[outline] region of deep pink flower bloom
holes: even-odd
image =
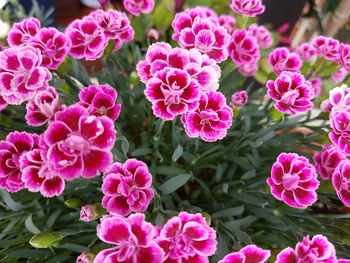
[[[97,254],[94,260],[94,263],[116,262],[121,263],[138,263],[142,262],[153,263],[162,263],[164,259],[164,252],[154,240],[156,233],[155,227],[151,224],[145,221],[145,214],[136,213],[131,215],[127,218],[120,216],[107,215],[102,217],[101,222],[97,227],[97,236],[103,241],[110,244],[115,244],[117,247],[103,250]]]
[[[221,92],[210,91],[206,93],[202,93],[199,101],[199,105],[197,109],[189,112],[183,115],[181,119],[182,123],[184,124],[185,130],[188,136],[193,138],[202,137],[200,138],[207,142],[212,142],[223,139],[227,134],[227,130],[231,127],[232,123],[233,113],[232,109],[226,103],[226,98]]]
[[[219,16],[218,20],[220,25],[220,26],[224,27],[229,35],[232,35],[236,21],[235,17],[234,17],[230,15],[222,14],[224,15]]]
[[[34,97],[37,91],[47,89],[48,83],[52,76],[48,69],[41,66],[42,58],[39,50],[35,48],[27,46],[22,46],[18,47],[11,47],[0,52],[0,94],[8,104],[19,104]]]
[[[0,188],[3,188],[10,192],[16,192],[24,188],[25,185],[22,179],[22,173],[20,169],[20,159],[23,154],[39,147],[39,136],[35,134],[31,134],[26,132],[19,132],[15,131],[10,133],[6,136],[6,140],[0,141]]]
[[[148,14],[151,13],[155,5],[154,0],[125,0],[123,1],[124,7],[125,9],[132,14],[136,16],[139,16],[141,12],[142,13]]]
[[[255,24],[251,24],[248,29],[248,33],[252,36],[256,38],[258,45],[264,48],[268,48],[272,45],[273,41],[271,34],[267,28],[254,23]]]
[[[329,91],[329,98],[328,100],[330,112],[333,109],[334,112],[344,111],[350,108],[350,88],[345,84],[344,84],[339,87],[336,87]]]
[[[28,125],[33,126],[40,126],[48,122],[54,117],[55,113],[64,109],[64,105],[60,105],[59,97],[54,87],[48,87],[47,90],[40,91],[36,94],[34,98],[29,101],[26,106],[27,114],[26,112],[25,118]]]
[[[0,95],[0,112],[7,107],[7,104],[3,97]]]
[[[263,5],[261,0],[232,0],[232,4],[231,2],[230,7],[236,13],[248,16],[254,17],[259,14],[262,14],[265,10],[265,6]]]
[[[221,260],[217,263],[263,263],[267,261],[271,254],[270,250],[265,250],[260,248],[255,245],[248,245],[240,250],[239,252],[232,253],[224,257],[225,258]]]
[[[317,199],[316,189],[318,189],[319,185],[316,172],[315,167],[311,165],[307,159],[294,153],[282,153],[277,157],[277,161],[273,165],[271,171],[271,177],[266,180],[270,187],[272,195],[277,199],[284,202],[291,207],[304,208],[313,204]]]
[[[253,76],[255,75],[259,68],[259,67],[256,61],[255,63],[246,63],[238,64],[238,71],[242,74],[246,76]]]
[[[327,145],[323,147],[322,153],[318,153],[313,156],[313,159],[316,164],[315,165],[316,170],[322,178],[326,180],[332,177],[333,172],[340,163],[342,161],[346,159],[346,156],[340,151],[335,147],[332,145]]]
[[[350,259],[339,259],[337,263],[350,263]]]
[[[275,48],[270,54],[268,58],[269,63],[273,69],[276,74],[278,75],[283,71],[299,72],[300,69],[302,65],[302,62],[298,55],[294,53],[289,51],[287,48],[283,47],[278,47],[280,48]]]
[[[76,260],[76,263],[93,263],[93,255],[88,252],[89,251],[85,251],[79,255]]]
[[[8,35],[8,39],[7,40],[10,46],[20,46],[28,43],[31,39],[37,35],[39,31],[41,26],[40,21],[36,18],[32,17],[24,19],[20,22],[14,24]]]
[[[164,225],[157,240],[158,244],[163,248],[167,260],[164,262],[191,262],[200,263],[208,262],[208,256],[215,254],[217,243],[215,230],[208,225],[204,217],[200,213],[192,214],[185,212],[180,212],[179,215],[172,218]]]
[[[323,56],[327,59],[334,61],[337,61],[339,58],[339,51],[340,45],[339,41],[330,37],[319,36],[313,41],[313,45],[318,55]]]
[[[143,212],[147,209],[150,202],[154,196],[154,190],[150,187],[152,182],[152,175],[149,173],[147,165],[143,162],[135,159],[128,159],[124,164],[118,163],[113,164],[105,171],[103,179],[102,190],[104,195],[102,202],[103,207],[106,208],[109,213],[126,216],[132,212]]]
[[[337,260],[335,256],[335,249],[332,243],[330,243],[326,237],[321,235],[316,235],[310,240],[309,236],[304,237],[303,241],[298,243],[294,249],[290,247],[283,250],[277,255],[277,259],[275,263],[290,263],[294,262],[313,263],[337,263]]]
[[[257,42],[255,37],[250,36],[247,30],[235,30],[232,36],[229,44],[228,49],[229,54],[234,62],[238,64],[255,64],[260,57],[259,46]]]
[[[350,162],[347,158],[339,164],[335,170],[333,174],[332,181],[334,187],[340,200],[342,201],[345,206],[350,207]]]
[[[89,178],[97,176],[99,171],[106,169],[112,163],[112,153],[110,152],[115,142],[116,131],[112,120],[105,116],[98,117],[90,115],[86,109],[78,105],[73,105],[56,114],[55,121],[50,122],[48,127],[44,134],[44,141],[48,146],[47,159],[50,160],[50,169],[67,180],[71,180],[81,176],[85,178]]]
[[[91,85],[84,88],[80,91],[79,95],[80,101],[78,104],[86,108],[90,114],[97,116],[101,116],[105,115],[114,121],[118,118],[121,110],[121,104],[115,104],[118,96],[117,91],[113,88],[107,85]]]
[[[331,75],[332,80],[336,83],[342,82],[347,76],[348,73],[347,73],[346,69],[342,68],[339,71],[335,72]]]
[[[316,50],[313,46],[313,45],[306,43],[302,43],[301,45],[296,48],[295,52],[301,59],[301,60],[305,62],[306,61],[310,60],[313,56],[317,55],[317,51]]]
[[[96,217],[96,213],[95,208],[93,205],[88,205],[81,207],[80,214],[80,220],[87,222],[91,221]]]
[[[198,106],[198,101],[200,94],[198,82],[196,80],[192,80],[189,74],[182,70],[170,68],[165,68],[162,70],[157,72],[154,77],[147,82],[146,87],[145,94],[147,98],[152,104],[153,111],[156,116],[166,120],[172,120],[177,115],[183,114],[189,111],[196,109]]]
[[[231,99],[231,105],[235,107],[240,108],[245,105],[248,101],[248,95],[247,91],[243,90],[243,91],[236,92],[232,94]]]
[[[93,17],[86,16],[85,18],[79,19],[74,20],[66,29],[66,33],[71,40],[72,46],[69,54],[73,57],[77,59],[95,60],[103,55],[104,50],[108,44],[103,29],[99,25],[97,21]]]
[[[340,44],[339,51],[339,61],[342,67],[347,70],[348,73],[350,73],[350,45],[342,44]]]
[[[282,72],[279,76],[275,81],[268,80],[266,85],[268,89],[267,93],[272,99],[276,101],[274,107],[278,110],[282,112],[288,112],[294,115],[300,112],[305,112],[309,110],[313,107],[313,103],[311,101],[314,97],[314,92],[310,82],[306,81],[304,77],[300,73],[294,72]]]
[[[333,130],[333,131],[329,133],[329,137],[333,144],[346,154],[350,156],[350,112],[348,111],[334,111],[334,109],[333,109],[330,116],[330,124]]]
[[[322,91],[322,82],[321,78],[315,78],[311,81],[310,82],[311,86],[313,90],[314,95],[313,98],[313,99],[318,98]]]

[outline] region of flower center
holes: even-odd
[[[285,174],[283,177],[283,185],[286,190],[292,190],[296,188],[298,184],[299,180],[299,176],[295,174]]]
[[[88,152],[89,154],[90,146],[89,142],[85,140],[85,139],[78,135],[73,135],[75,134],[71,135],[63,142],[63,151],[69,155],[84,154],[85,156]]]

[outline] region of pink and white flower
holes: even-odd
[[[308,43],[302,43],[301,45],[296,48],[295,52],[301,59],[301,60],[305,62],[309,60],[316,55],[317,55],[317,52],[313,45]]]
[[[339,149],[347,155],[350,155],[350,114],[349,110],[347,111],[333,111],[332,109],[330,120],[330,124],[333,131],[329,133],[329,137],[333,144]]]
[[[132,14],[136,16],[139,16],[141,12],[142,13],[148,14],[151,13],[155,5],[154,0],[125,0],[123,1],[124,7],[125,9]]]
[[[265,250],[255,245],[248,245],[240,250],[239,252],[232,253],[227,255],[221,260],[217,263],[263,263],[267,261],[271,254],[270,250]]]
[[[78,257],[77,256],[76,263],[93,263],[93,258],[94,258],[93,254],[92,254],[87,251],[82,252]]]
[[[331,76],[332,80],[336,83],[342,82],[347,76],[348,74],[349,73],[345,70],[347,69],[342,68],[336,72],[334,72]]]
[[[263,5],[261,0],[232,0],[232,3],[230,4],[230,8],[235,12],[239,14],[245,15],[247,16],[254,17],[259,14],[262,14],[265,10],[265,6]]]
[[[240,108],[245,105],[248,101],[248,95],[247,91],[243,90],[243,91],[236,92],[232,94],[231,99],[231,105],[235,107]]]
[[[314,95],[313,98],[313,99],[318,98],[322,91],[322,82],[321,78],[315,78],[311,81],[310,82],[311,86],[313,90]]]
[[[287,48],[283,47],[278,47],[280,48],[275,48],[270,54],[268,58],[269,63],[273,69],[276,75],[278,75],[282,73],[280,72],[286,71],[295,72],[299,72],[301,67],[302,67],[302,62],[298,55],[296,53],[290,52]]]
[[[32,17],[28,18],[26,18],[20,22],[14,24],[8,35],[8,39],[7,40],[10,46],[12,47],[17,46],[21,46],[26,44],[33,38],[37,35],[41,27],[40,21],[36,18]]]
[[[342,67],[347,70],[348,73],[350,73],[350,45],[344,44],[340,44],[339,51],[339,61]]]
[[[87,222],[93,221],[96,216],[96,211],[94,206],[92,205],[87,205],[82,207],[81,206],[80,215],[80,220]]]
[[[264,48],[268,48],[272,45],[273,41],[271,34],[267,28],[254,23],[249,26],[248,31],[250,35],[256,38],[258,45]]]
[[[254,63],[246,63],[238,64],[238,71],[242,74],[246,76],[253,76],[255,75],[259,68],[258,63],[256,62]]]
[[[2,96],[0,94],[0,112],[7,107],[8,104],[6,102]]]
[[[345,84],[344,84],[339,87],[336,87],[329,91],[329,97],[328,101],[330,105],[329,108],[334,112],[344,111],[350,108],[350,88]]]
[[[236,20],[234,16],[224,14],[219,16],[218,21],[220,25],[220,26],[224,27],[229,35],[233,35],[232,34],[234,30],[234,27],[236,23]]]
[[[339,53],[340,43],[339,41],[330,37],[319,36],[313,41],[313,45],[316,51],[319,56],[324,56],[326,59],[334,61],[338,61],[339,57]]]
[[[345,206],[350,207],[350,162],[347,158],[346,160],[344,160],[338,165],[333,174],[332,181],[334,187],[340,200],[342,201]]]

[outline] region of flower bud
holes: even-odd
[[[76,262],[77,263],[92,263],[95,256],[94,254],[88,251],[85,251],[77,257]]]
[[[139,84],[139,79],[138,74],[134,71],[132,72],[131,72],[130,76],[130,80],[131,84],[135,85],[135,86]]]
[[[33,247],[38,248],[47,248],[54,245],[56,243],[60,241],[64,237],[61,233],[57,232],[42,232],[33,236],[29,242]]]
[[[248,101],[248,93],[244,90],[242,91],[233,93],[231,98],[231,102],[232,106],[239,108],[240,108],[245,105]]]
[[[155,29],[152,28],[148,30],[147,37],[150,39],[157,40],[155,41],[159,40],[160,35],[159,31],[158,31]]]
[[[95,203],[95,204],[83,206],[81,209],[80,214],[80,220],[87,222],[98,219],[101,216],[106,214],[106,210],[104,209],[100,203]]]
[[[80,199],[76,198],[69,198],[71,199],[67,199],[64,203],[68,208],[76,208],[80,207],[81,203]]]

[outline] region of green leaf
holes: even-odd
[[[172,12],[161,4],[157,6],[153,12],[154,20],[155,25],[158,30],[164,31],[170,27],[172,20],[173,22],[174,15]]]
[[[163,195],[166,195],[172,193],[185,184],[191,177],[191,175],[189,174],[180,174],[176,176],[167,181],[160,186],[159,185],[159,190],[161,191]]]
[[[37,234],[41,232],[34,224],[32,220],[32,214],[31,214],[26,218],[25,222],[25,226],[28,230],[29,231],[34,234]]]
[[[24,206],[14,201],[7,191],[3,189],[0,189],[0,194],[2,198],[8,207],[9,208],[14,211],[18,211],[23,209],[24,207]]]
[[[243,214],[244,210],[244,206],[242,205],[243,206],[234,207],[222,210],[214,213],[211,217],[214,218],[222,218],[236,216]]]
[[[134,157],[138,156],[142,156],[147,155],[153,153],[152,149],[148,148],[140,148],[135,150],[130,154]]]
[[[183,147],[179,144],[173,153],[172,158],[173,162],[175,162],[180,158],[183,153]]]

